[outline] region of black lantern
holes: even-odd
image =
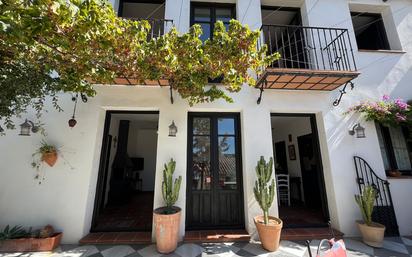
[[[26,118],[25,122],[20,125],[21,129],[20,134],[18,135],[25,136],[30,136],[30,132],[35,133],[37,133],[38,132],[40,128],[37,126],[31,121],[27,119]]]
[[[175,124],[173,120],[170,126],[169,124],[169,137],[176,137],[176,135],[178,130],[176,125]]]
[[[355,124],[351,130],[349,130],[349,135],[353,136],[354,135],[356,134],[356,137],[359,138],[366,138],[365,132],[365,128],[360,125],[360,123],[356,123],[358,124]]]

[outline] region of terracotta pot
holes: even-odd
[[[398,170],[392,170],[388,172],[388,175],[391,177],[399,177],[403,174]]]
[[[177,207],[172,207],[175,213],[171,214],[164,214],[166,207],[162,207],[154,210],[154,223],[156,234],[156,246],[159,253],[165,254],[173,252],[176,249],[179,237],[179,231],[181,215],[181,209]]]
[[[41,160],[45,162],[51,167],[53,167],[55,164],[58,158],[57,152],[55,151],[53,152],[47,153],[43,153],[42,156]]]
[[[362,239],[364,243],[373,247],[378,247],[378,248],[382,247],[384,236],[385,230],[385,226],[381,224],[373,222],[371,226],[366,225],[363,221],[357,221],[357,224],[360,231],[362,235]]]
[[[264,224],[264,217],[262,216],[257,216],[254,218],[254,222],[256,226],[262,246],[266,250],[271,252],[276,251],[279,247],[281,231],[283,224],[282,220],[278,218],[271,216],[269,216],[269,224],[267,225]]]
[[[63,233],[56,233],[52,236],[47,238],[30,238],[12,239],[8,240],[0,241],[0,252],[34,252],[47,251],[51,251],[58,247],[60,243]]]

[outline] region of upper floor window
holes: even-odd
[[[352,22],[354,27],[354,31],[356,38],[358,49],[369,50],[390,50],[390,46],[381,14],[363,13],[355,12],[351,12]]]
[[[204,41],[209,38],[213,38],[214,25],[217,21],[221,21],[225,24],[227,28],[231,19],[236,19],[235,10],[235,5],[229,4],[202,3],[195,3],[191,2],[191,25],[198,24],[202,27],[203,33],[200,39]]]
[[[164,19],[165,15],[165,0],[120,0],[119,7],[118,15],[122,17],[129,18],[139,19],[158,20]]]
[[[412,175],[412,130],[406,126],[398,127],[388,127],[383,125],[377,124],[377,131],[379,142],[380,147],[385,169],[387,172],[393,170],[399,170],[402,174],[407,175]]]

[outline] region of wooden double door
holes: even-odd
[[[189,113],[188,138],[187,194],[186,223],[187,229],[238,228],[244,228],[244,216],[243,193],[241,161],[240,129],[239,118],[239,114],[235,113]]]

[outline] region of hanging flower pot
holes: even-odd
[[[33,155],[33,159],[36,156],[40,157],[36,160],[38,161],[33,161],[33,167],[38,168],[40,164],[40,161],[43,162],[47,163],[50,167],[54,166],[58,158],[58,150],[56,146],[49,144],[43,140],[40,146]]]
[[[53,167],[57,161],[58,157],[57,151],[55,150],[56,151],[42,153],[42,155],[41,160],[48,164],[51,167]]]

